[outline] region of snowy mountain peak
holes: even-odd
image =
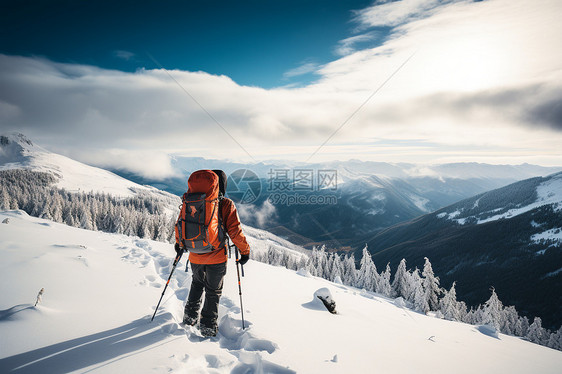
[[[0,138],[0,145],[5,146],[10,144],[11,143],[15,143],[21,145],[25,145],[33,147],[34,145],[31,140],[30,140],[24,135],[20,133],[15,132],[7,135],[1,135]]]
[[[19,162],[24,162],[31,154],[39,152],[43,153],[48,151],[36,145],[24,135],[20,133],[11,133],[9,134],[4,134],[0,135],[0,164]]]
[[[158,190],[152,187],[139,185],[105,170],[87,165],[58,154],[49,151],[35,144],[24,135],[20,133],[0,134],[0,170],[24,169],[36,172],[48,173],[55,177],[57,187],[72,192],[83,192],[106,193],[114,196],[129,197],[139,193],[152,193],[168,199],[176,198],[172,195]]]

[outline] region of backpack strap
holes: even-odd
[[[225,256],[227,253],[227,244],[228,240],[227,231],[223,221],[222,214],[223,200],[227,198],[221,193],[223,192],[219,192],[219,198],[218,196],[219,202],[218,206],[219,212],[218,216],[219,224],[219,231],[222,231],[223,235],[223,237],[221,241],[221,246],[225,245]]]

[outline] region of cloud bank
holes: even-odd
[[[536,2],[495,0],[474,3],[469,1],[452,2],[405,0],[374,5],[357,13],[358,34],[338,43],[341,57],[325,66],[306,64],[289,73],[295,76],[313,72],[320,78],[306,87],[269,89],[241,86],[227,77],[198,72],[145,68],[129,73],[82,65],[57,63],[43,58],[0,55],[0,131],[21,131],[48,148],[93,164],[125,168],[152,176],[164,177],[173,174],[168,155],[175,154],[244,161],[271,159],[306,160],[410,55],[415,55],[402,70],[349,121],[311,161],[359,158],[367,160],[425,162],[461,161],[562,163],[560,148],[562,137],[562,28],[557,16],[562,13],[562,2],[545,0]],[[394,28],[384,44],[371,48],[357,49],[358,43],[371,40],[380,25]]]

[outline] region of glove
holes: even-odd
[[[174,247],[175,250],[177,254],[178,255],[182,254],[184,250],[182,247],[181,249],[178,243],[176,243]]]
[[[239,258],[238,262],[240,265],[244,265],[248,262],[249,258],[249,254],[241,254],[240,259]]]

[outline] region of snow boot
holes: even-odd
[[[189,316],[188,314],[184,314],[183,321],[183,323],[189,326],[193,326],[198,322],[198,318],[196,317]]]
[[[215,325],[211,327],[203,325],[201,325],[200,324],[199,329],[201,333],[204,337],[214,337],[217,335],[218,329],[216,325]]]

